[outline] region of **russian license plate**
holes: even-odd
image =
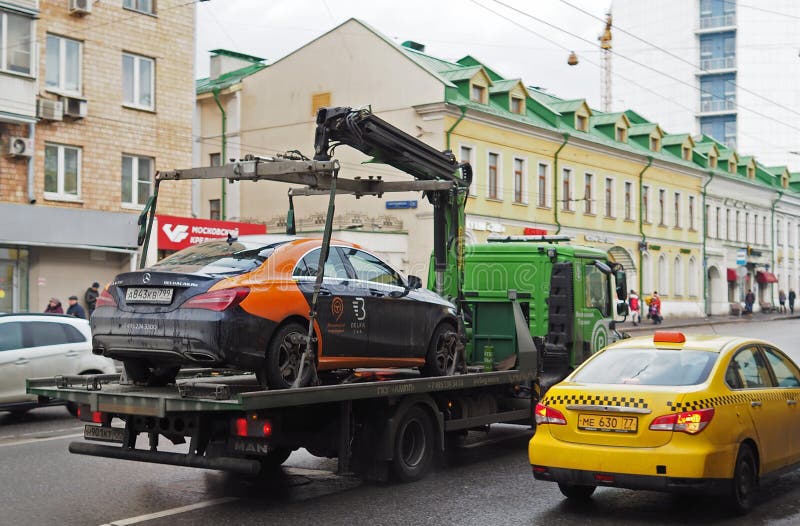
[[[92,440],[110,442],[123,443],[124,435],[124,428],[99,426],[86,424],[84,431],[84,438],[88,440]]]
[[[126,303],[142,303],[165,304],[171,303],[173,294],[173,289],[169,288],[137,287],[129,287],[126,291]]]
[[[636,433],[638,429],[638,418],[625,416],[598,415],[584,414],[579,414],[578,419],[578,428],[582,430],[593,431],[621,433]]]

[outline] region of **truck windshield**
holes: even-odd
[[[247,272],[254,269],[263,263],[274,250],[275,245],[254,244],[236,241],[231,243],[223,240],[204,243],[187,248],[173,254],[160,261],[150,268],[157,270],[180,272],[188,272],[210,274],[231,274]]]
[[[681,386],[696,385],[705,381],[718,357],[718,353],[705,351],[681,349],[609,349],[598,355],[574,374],[570,381],[581,383],[649,385],[658,386]]]

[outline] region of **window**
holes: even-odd
[[[485,98],[486,88],[483,86],[472,84],[471,87],[470,97],[472,101],[481,103],[485,103]]]
[[[767,244],[767,238],[768,240],[767,233],[767,217],[763,215],[762,220],[762,239],[764,244]]]
[[[46,38],[46,88],[68,93],[81,94],[81,50],[82,44],[78,41],[54,35],[48,34]]]
[[[38,347],[54,345],[62,345],[68,343],[74,343],[85,342],[86,338],[82,336],[78,330],[71,326],[62,323],[44,322],[30,322],[28,329],[31,339],[31,347]]]
[[[34,38],[33,27],[33,19],[29,17],[7,12],[0,11],[0,70],[29,75],[33,75],[33,42]]]
[[[217,152],[218,153],[213,153],[209,154],[209,166],[215,167],[216,166],[221,166],[221,153]]]
[[[663,254],[659,257],[658,264],[658,285],[659,283],[658,289],[661,293],[662,296],[668,294],[668,290],[669,274],[667,268],[666,258]]]
[[[210,199],[209,202],[209,218],[212,220],[221,220],[221,199]]]
[[[683,266],[681,258],[678,255],[674,260],[674,265],[673,272],[674,280],[673,291],[674,295],[679,296],[683,296],[683,283],[684,279],[683,274]]]
[[[563,199],[562,204],[563,202],[562,210],[569,211],[571,210],[571,204],[572,200],[570,180],[571,180],[571,169],[564,168],[562,172],[562,179]]]
[[[650,139],[650,148],[652,151],[656,151],[656,152],[660,150],[660,141],[658,137],[655,137],[651,136]]]
[[[715,155],[709,154],[708,159],[708,166],[711,168],[716,168],[717,166],[717,158]]]
[[[122,203],[130,205],[145,205],[151,193],[151,188],[152,184],[151,179],[154,162],[152,158],[124,155],[122,156],[122,173],[121,177]]]
[[[543,207],[547,207],[547,181],[548,165],[540,163],[538,165],[538,206]]]
[[[697,267],[696,260],[692,257],[691,257],[688,264],[688,285],[689,283],[688,292],[689,296],[693,297],[697,297],[698,293]]]
[[[715,225],[716,229],[716,236],[714,236],[718,239],[722,239],[721,220],[721,209],[720,207],[716,207]]]
[[[376,257],[368,253],[355,249],[344,249],[348,259],[356,275],[356,279],[376,283],[401,287],[404,285],[402,279],[397,272]]]
[[[593,264],[585,265],[585,283],[584,287],[585,295],[585,305],[589,308],[596,308],[605,316],[610,315],[611,308],[608,281],[608,277],[604,274]]]
[[[154,8],[155,0],[123,0],[123,7],[127,9],[133,10],[148,14],[155,14]]]
[[[465,162],[470,164],[474,166],[474,161],[472,156],[473,152],[473,148],[466,146],[460,146],[460,162],[464,163]],[[477,195],[477,173],[473,173],[472,181],[470,185],[469,194],[474,196]]]
[[[694,196],[688,196],[688,208],[689,230],[695,230],[695,200]],[[707,216],[706,219],[707,222]]]
[[[527,204],[527,192],[525,159],[514,158],[514,202],[520,204]]]
[[[732,218],[731,210],[726,208],[726,240],[733,240],[733,227],[731,222]]]
[[[588,120],[587,116],[576,114],[576,129],[580,131],[587,131],[588,125]]]
[[[718,358],[718,354],[694,350],[656,349],[629,349],[610,349],[589,362],[578,371],[573,378],[574,382],[623,385],[627,384],[659,386],[683,386],[698,385],[705,382]]]
[[[754,213],[753,218],[753,238],[754,244],[759,244],[760,240],[759,241],[758,219],[758,215]]]
[[[800,374],[792,363],[780,352],[767,346],[764,350],[765,355],[774,373],[777,383],[777,387],[788,388],[795,388],[800,387]]]
[[[501,199],[499,191],[498,176],[498,171],[499,155],[495,153],[488,153],[488,190],[487,197],[490,199]]]
[[[732,389],[755,388],[761,388],[770,387],[771,383],[766,365],[758,352],[756,348],[749,348],[738,351],[731,361],[725,375],[726,382]]]
[[[629,220],[633,219],[632,214],[632,182],[625,182],[625,201],[624,205],[625,209],[625,219]]]
[[[331,93],[329,92],[320,93],[312,94],[311,101],[311,115],[316,116],[320,108],[327,107],[331,106]]]
[[[650,222],[649,217],[649,186],[642,186],[641,204],[642,208],[643,222],[648,223]]]
[[[328,258],[324,265],[324,278],[333,278],[339,280],[347,280],[349,277],[347,273],[346,268],[342,260],[338,249],[332,247],[329,253]],[[302,258],[293,271],[293,277],[316,277],[319,268],[320,250],[319,248],[310,252]]]
[[[49,198],[77,200],[80,196],[80,182],[81,148],[54,144],[45,144],[45,197]]]
[[[779,219],[775,221],[775,229],[776,241],[778,245],[784,244],[782,242],[782,231],[781,227],[782,223],[780,219]],[[737,216],[738,216],[738,212],[737,211]],[[737,239],[738,241],[738,236]],[[738,217],[737,218],[738,221]]]
[[[617,126],[615,129],[615,135],[616,141],[621,142],[626,142],[627,140],[627,132],[626,128]]]
[[[735,218],[735,241],[740,241],[741,235],[741,216],[740,211],[736,211]]]
[[[659,199],[658,203],[659,209],[659,226],[665,226],[665,197],[666,191],[663,189],[659,189]]]
[[[7,322],[9,323],[0,324],[0,352],[10,350],[21,349],[23,346],[23,326],[22,322]]]
[[[519,114],[524,114],[524,100],[521,98],[512,96],[510,99],[510,109],[512,113]]]
[[[680,220],[681,213],[680,204],[681,194],[675,191],[674,196],[674,227],[679,229],[681,225]]]
[[[744,239],[746,243],[750,243],[750,232],[749,225],[750,221],[750,216],[749,212],[745,212],[744,229]]]
[[[733,161],[729,161],[728,166],[728,172],[732,174],[736,174],[737,170],[736,169],[736,163]]]
[[[753,166],[748,166],[747,169],[747,177],[750,179],[754,179],[755,175],[755,170]]]
[[[585,213],[588,214],[593,214],[593,174],[587,173],[586,172],[585,176],[585,189],[584,193]]]
[[[652,281],[652,273],[650,257],[648,253],[645,252],[641,254],[642,260],[642,266],[641,270],[642,274],[642,278],[643,290],[653,290]]]
[[[683,145],[682,150],[682,157],[684,160],[691,161],[692,159],[692,155],[691,148]]]
[[[613,179],[609,178],[605,178],[605,217],[609,218],[613,217]]]
[[[153,59],[131,54],[123,53],[123,100],[125,105],[145,109],[154,109],[154,81],[155,63]]]

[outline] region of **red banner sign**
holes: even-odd
[[[535,228],[529,227],[525,227],[524,230],[524,235],[539,236],[544,236],[548,234],[548,231],[544,229]]]
[[[157,215],[158,225],[158,249],[163,250],[178,250],[207,241],[217,239],[226,239],[229,234],[234,237],[242,235],[263,234],[267,232],[266,225],[227,221],[191,218],[163,215]]]

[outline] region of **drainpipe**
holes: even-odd
[[[221,164],[223,165],[227,162],[226,153],[226,112],[221,103],[219,97],[219,89],[215,89],[212,91],[214,99],[221,113],[221,139],[222,143],[221,148]],[[222,178],[221,185],[221,219],[226,220],[226,180]]]
[[[771,205],[771,209],[772,251],[772,272],[775,273],[776,267],[776,258],[777,252],[776,239],[775,216],[775,211],[777,204],[780,200],[784,192],[780,189],[777,196],[773,201]],[[773,297],[769,299],[772,301]]]
[[[467,108],[464,106],[460,106],[461,114],[455,122],[446,132],[446,150],[450,150],[451,138],[451,134],[464,118],[466,114]]]
[[[707,266],[708,264],[706,250],[707,252],[706,242],[708,235],[708,231],[706,207],[707,186],[710,184],[714,176],[714,171],[708,171],[709,179],[704,183],[702,191],[702,209],[701,211],[703,219],[703,233],[702,250],[703,272],[704,300],[704,308],[706,316],[710,315],[710,297],[708,293],[708,286],[709,288]]]
[[[27,162],[27,172],[28,194],[29,204],[36,204],[34,173],[34,156],[30,156]],[[35,148],[35,124],[31,123],[29,126],[29,139]]]
[[[639,192],[640,198],[639,207],[639,231],[641,239],[639,249],[638,266],[639,270],[638,275],[639,278],[638,289],[640,296],[644,294],[643,283],[643,255],[646,245],[646,236],[643,229],[643,178],[645,171],[647,171],[652,164],[653,159],[651,155],[647,157],[647,164],[638,175],[639,183]]]
[[[566,145],[570,137],[568,133],[563,133],[564,141],[559,147],[554,154],[553,190],[553,197],[554,223],[556,227],[555,235],[559,235],[561,228],[558,218],[558,157],[561,151]]]

